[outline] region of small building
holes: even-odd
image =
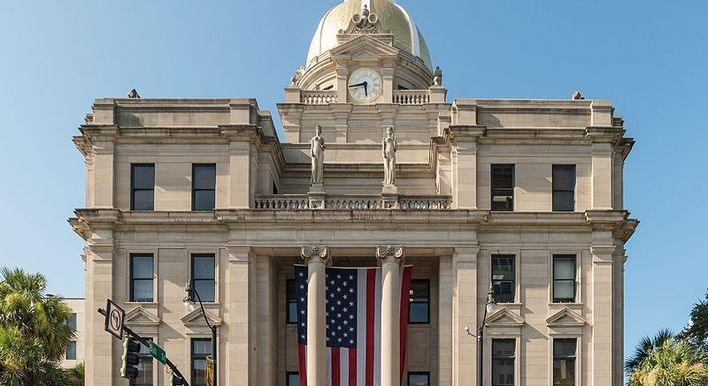
[[[85,298],[65,298],[61,301],[73,311],[67,323],[76,333],[74,340],[71,341],[67,349],[66,354],[61,363],[61,367],[66,368],[73,368],[85,361],[85,335],[86,331],[85,316]]]

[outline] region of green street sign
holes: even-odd
[[[149,348],[151,356],[155,358],[158,361],[163,364],[166,364],[167,357],[164,349],[160,347],[152,341],[150,341],[150,346]]]

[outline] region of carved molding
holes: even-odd
[[[329,251],[327,247],[321,246],[302,246],[301,249],[301,258],[307,263],[316,260],[323,260],[326,264],[329,260]]]
[[[393,259],[400,264],[404,258],[404,251],[403,246],[399,245],[385,245],[381,246],[376,246],[376,257],[379,262],[383,262],[389,259]]]
[[[149,326],[154,327],[159,326],[162,322],[160,318],[149,311],[142,306],[139,306],[126,313],[125,318],[125,324],[129,326]]]
[[[504,307],[499,309],[495,312],[488,316],[485,325],[489,327],[510,327],[521,328],[525,322],[524,318],[518,315],[507,308]]]
[[[566,307],[557,312],[546,319],[546,323],[548,327],[581,327],[585,325],[586,321],[584,317],[569,308]]]

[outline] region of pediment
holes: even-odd
[[[205,326],[205,322],[204,317],[200,308],[198,308],[181,317],[181,320],[185,326],[192,327]],[[218,326],[222,324],[222,319],[208,310],[205,310],[208,319],[210,324]]]
[[[579,327],[585,325],[586,321],[582,316],[569,308],[566,307],[557,312],[549,317],[546,321],[548,327]]]
[[[509,308],[504,307],[496,311],[487,317],[486,326],[491,327],[522,327],[524,323],[524,319],[520,316],[508,309]]]
[[[157,316],[148,310],[141,306],[139,306],[126,313],[125,318],[125,324],[129,326],[159,326],[161,323],[161,319]]]
[[[347,57],[353,60],[377,60],[382,57],[388,57],[397,56],[399,53],[399,49],[366,35],[362,35],[347,42],[331,50],[331,55],[334,57]]]

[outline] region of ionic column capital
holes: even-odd
[[[319,246],[302,246],[301,249],[301,258],[308,264],[315,262],[320,262],[326,264],[328,264],[330,261],[329,251],[327,247]]]
[[[376,246],[376,257],[380,264],[387,262],[394,262],[399,264],[403,262],[404,258],[404,250],[402,246],[388,245]]]

